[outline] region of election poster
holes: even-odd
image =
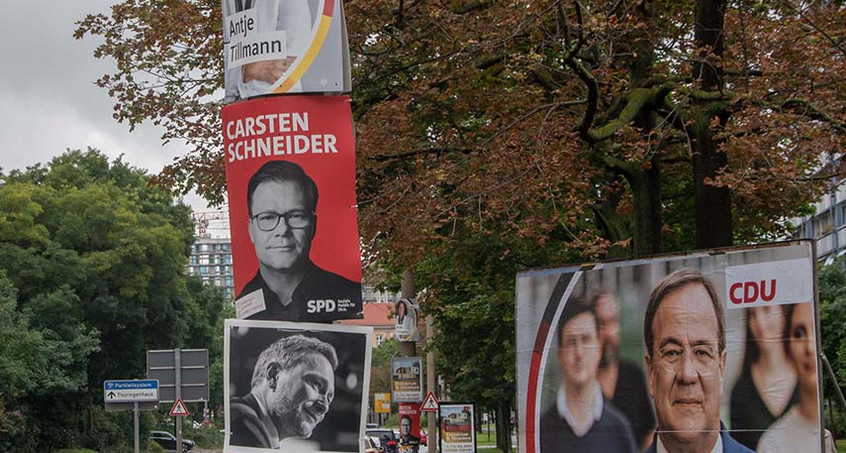
[[[419,326],[419,306],[414,299],[403,298],[396,302],[394,315],[395,325],[395,337],[397,341],[406,342],[412,342],[419,341],[421,337]]]
[[[399,438],[398,449],[399,453],[419,453],[421,443],[420,430],[420,403],[399,403]]]
[[[372,327],[226,319],[224,335],[224,376],[225,452],[315,451],[326,452],[359,452],[359,439],[364,434],[369,386]]]
[[[391,380],[392,392],[392,400],[395,402],[421,402],[423,398],[423,388],[422,359],[419,357],[394,357],[391,361],[391,365],[392,375]]]
[[[278,320],[301,322],[328,322],[361,317],[361,268],[355,190],[355,153],[349,96],[285,96],[259,99],[224,106],[222,115],[224,149],[232,244],[236,315],[240,319]]]
[[[224,46],[225,104],[268,94],[347,92],[351,90],[349,53],[346,29],[341,0],[222,0]]]
[[[391,393],[374,393],[374,412],[379,413],[391,413]]]
[[[473,404],[465,403],[442,402],[439,407],[440,430],[439,443],[441,453],[476,453],[475,408]],[[558,451],[570,451],[563,448]]]
[[[562,451],[677,452],[689,447],[695,451],[820,452],[823,444],[820,397],[819,328],[813,241],[792,241],[748,247],[720,249],[640,259],[521,272],[517,277],[516,302],[519,451],[528,453]]]

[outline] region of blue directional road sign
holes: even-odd
[[[159,384],[158,380],[109,380],[104,382],[104,399],[106,403],[124,403],[147,402],[158,402],[159,398]]]

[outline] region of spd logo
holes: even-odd
[[[319,313],[323,312],[328,313],[336,311],[337,303],[332,299],[318,299],[307,301],[307,313]]]

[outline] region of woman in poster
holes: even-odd
[[[405,299],[402,299],[396,302],[395,311],[396,315],[395,322],[395,331],[398,341],[413,341],[416,334],[416,314],[414,309],[410,307],[409,301]]]
[[[763,434],[757,447],[757,453],[780,453],[813,451],[821,445],[820,414],[818,392],[816,347],[815,338],[814,305],[809,302],[786,306],[786,337],[788,341],[784,344],[789,357],[797,372],[799,393],[798,403],[792,406],[786,414],[780,418]]]
[[[731,428],[733,437],[748,448],[755,449],[764,431],[790,408],[798,399],[797,375],[785,349],[785,318],[784,305],[754,307],[746,310],[746,347],[742,372],[731,393]]]

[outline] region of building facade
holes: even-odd
[[[814,204],[814,211],[813,215],[793,219],[792,222],[795,228],[793,236],[794,239],[805,238],[815,239],[818,259],[830,264],[836,257],[846,254],[846,180],[843,180],[832,190],[823,195],[821,199]]]
[[[230,302],[234,300],[234,282],[232,264],[231,241],[227,238],[198,237],[192,247],[187,268],[187,274],[201,277],[206,284],[214,285],[221,288],[225,296]]]

